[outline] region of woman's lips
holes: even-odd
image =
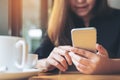
[[[76,6],[76,9],[79,11],[83,11],[87,9],[88,8],[87,4],[86,6]]]

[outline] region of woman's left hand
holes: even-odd
[[[104,49],[101,45],[97,44],[96,43],[96,48],[98,51],[96,55],[96,53],[92,53],[92,52],[81,49],[75,48],[71,50],[73,51],[69,53],[75,66],[76,66],[77,70],[81,72],[81,73],[88,74],[100,74],[109,73],[110,69],[111,69],[110,64],[111,66],[110,61],[110,60],[108,56],[108,51],[107,53],[106,49]]]

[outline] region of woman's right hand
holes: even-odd
[[[70,55],[67,53],[71,50],[71,46],[58,46],[60,47],[55,47],[48,57],[47,59],[47,63],[51,65],[49,66],[55,67],[62,71],[66,71],[68,69],[68,65],[72,65],[72,61]]]

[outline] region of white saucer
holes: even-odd
[[[43,72],[44,69],[25,69],[21,72],[8,72],[0,73],[0,80],[6,79],[10,79],[8,80],[13,79],[11,80],[16,79],[20,79],[27,78],[31,76],[37,75],[39,72]]]

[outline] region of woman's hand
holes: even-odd
[[[55,47],[51,53],[50,54],[48,58],[47,59],[47,63],[53,67],[55,67],[62,71],[66,71],[68,69],[68,65],[72,65],[72,60],[69,54],[68,53],[71,49],[71,47],[69,46],[58,46],[60,47]]]
[[[95,53],[90,52],[85,50],[76,48],[72,49],[72,52],[69,53],[75,66],[76,66],[77,70],[81,72],[81,73],[90,74],[100,74],[109,73],[109,72],[111,68],[111,63],[109,62],[111,62],[108,56],[108,54],[106,50],[107,49],[104,49],[101,45],[97,44],[96,47],[97,51],[98,50],[97,54]]]

